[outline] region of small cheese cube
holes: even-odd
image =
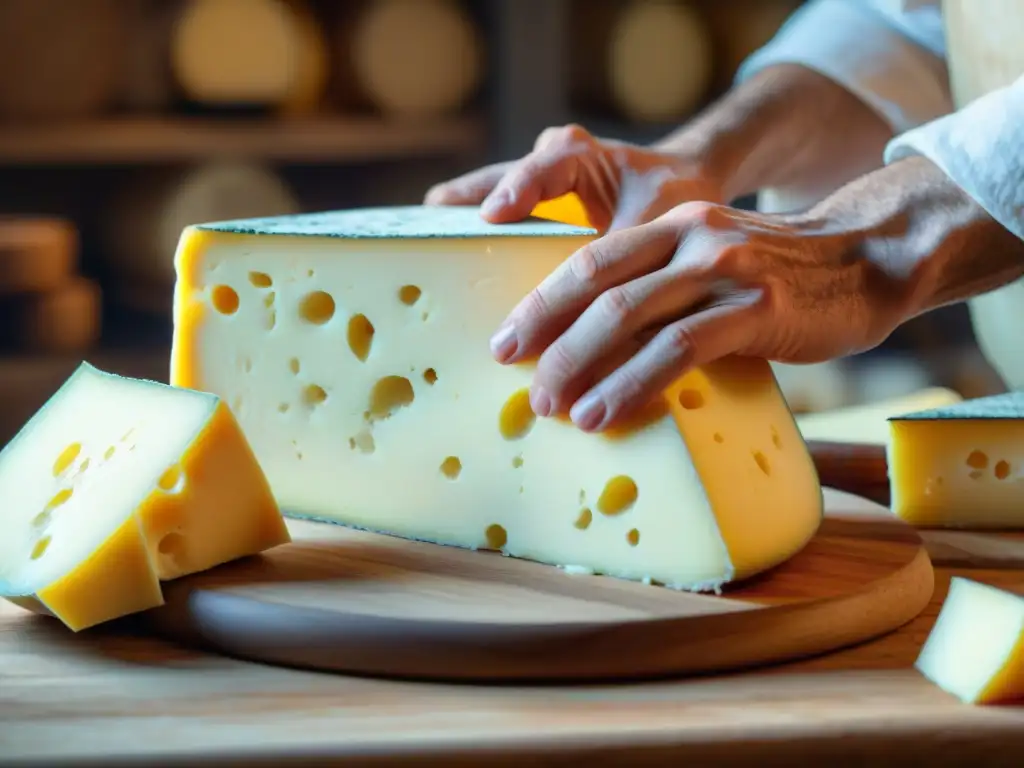
[[[915,525],[926,527],[1024,529],[1024,391],[970,400],[890,418],[888,457],[892,510],[900,517]]]
[[[160,582],[203,570],[289,541],[290,537],[264,475],[229,409],[212,395],[106,374],[84,363],[0,454],[0,596],[53,615],[74,631],[163,604]]]
[[[914,665],[928,679],[963,702],[979,704],[991,704],[1024,699],[1024,597],[985,584],[959,577],[952,577],[948,593],[935,624]]]
[[[184,231],[178,250],[171,383],[216,393],[231,404],[287,515],[306,516],[447,545],[492,549],[550,564],[690,589],[711,589],[774,566],[800,550],[816,531],[822,514],[822,493],[813,464],[767,362],[730,358],[682,376],[628,424],[604,434],[586,434],[564,419],[537,419],[527,400],[534,364],[500,365],[490,356],[488,337],[515,304],[567,257],[594,237],[592,230],[536,220],[498,227],[484,222],[475,208],[412,208],[358,210],[196,226]]]

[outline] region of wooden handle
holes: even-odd
[[[885,446],[880,444],[836,442],[810,439],[807,443],[822,484],[867,498],[885,506],[889,504],[890,494]]]

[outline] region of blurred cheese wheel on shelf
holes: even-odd
[[[573,7],[570,23],[573,34],[571,63],[574,98],[584,106],[610,109],[631,120],[639,122],[658,122],[679,120],[693,113],[701,104],[709,88],[713,72],[713,51],[710,32],[700,11],[692,4],[676,0],[582,0]]]
[[[726,87],[731,83],[737,70],[747,57],[771,40],[788,17],[803,4],[802,0],[704,0],[703,7],[715,45],[715,87]]]
[[[835,409],[852,404],[853,385],[844,362],[837,360],[811,364],[788,364],[772,362],[771,365],[784,396],[793,414],[812,413]]]
[[[429,118],[458,110],[472,97],[483,80],[485,63],[483,39],[474,22],[457,2],[450,0],[374,0],[363,5],[355,17],[339,25],[339,59],[340,77],[354,77],[356,90],[385,115],[401,118]]]
[[[273,171],[257,164],[223,161],[160,172],[143,171],[123,188],[108,207],[103,229],[103,261],[113,280],[136,278],[157,286],[173,284],[175,279],[173,259],[182,230],[188,225],[212,221],[297,213],[301,207],[290,187]]]
[[[102,296],[98,284],[91,280],[78,277],[54,289],[39,293],[25,294],[0,300],[0,336],[8,346],[36,353],[60,353],[79,352],[93,347],[99,340],[102,322]]]
[[[171,45],[171,67],[173,75],[185,98],[192,102],[212,107],[256,106],[293,112],[317,102],[326,85],[328,55],[320,30],[307,6],[300,0],[188,0],[174,24]]]
[[[126,18],[127,7],[121,0],[0,0],[0,118],[15,120],[50,120],[80,118],[101,112],[116,101],[122,76],[123,54],[129,34]]]
[[[49,290],[65,282],[77,267],[79,242],[77,229],[70,221],[54,217],[9,215],[0,217],[0,297],[13,294]]]

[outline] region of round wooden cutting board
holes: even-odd
[[[555,567],[479,552],[408,541],[327,524],[290,520],[294,541],[269,552],[165,585],[166,605],[141,616],[146,626],[168,639],[199,644],[228,655],[275,664],[360,674],[439,680],[490,681],[585,681],[650,677],[723,671],[827,652],[884,634],[913,619],[927,604],[933,592],[933,567],[917,533],[882,507],[858,497],[826,489],[827,516],[817,536],[801,553],[775,570],[716,596],[686,593],[606,577],[571,575]]]

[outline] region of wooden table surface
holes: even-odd
[[[649,684],[552,688],[445,686],[344,677],[275,668],[196,653],[135,634],[126,625],[73,635],[51,620],[33,616],[5,603],[0,610],[0,765],[60,766],[181,765],[577,765],[625,765],[790,764],[828,760],[837,764],[1019,766],[1024,758],[1024,707],[981,708],[963,705],[922,678],[911,668],[919,647],[931,627],[953,573],[1024,591],[1024,572],[1019,564],[997,570],[937,568],[937,586],[930,608],[905,628],[870,644],[807,661],[749,673]]]

